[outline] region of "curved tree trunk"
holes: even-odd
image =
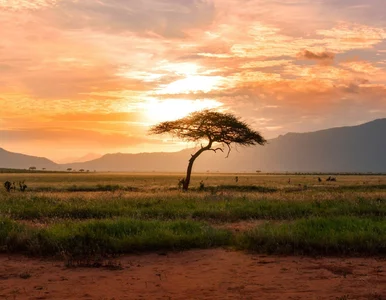
[[[186,191],[187,191],[190,183],[191,174],[193,165],[195,158],[193,160],[193,155],[190,160],[189,161],[189,162],[185,179],[183,185],[183,190]]]
[[[193,164],[196,158],[203,152],[210,149],[212,145],[212,144],[211,140],[208,145],[205,147],[203,147],[194,154],[193,154],[189,160],[189,162],[185,179],[183,185],[183,190],[186,191],[187,191],[190,183],[191,174],[193,166]]]

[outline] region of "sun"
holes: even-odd
[[[169,99],[165,100],[161,100],[152,98],[154,99],[148,99],[146,103],[143,104],[144,113],[147,119],[152,123],[156,123],[166,121],[175,120],[184,117],[190,113],[201,110],[206,109],[220,108],[223,104],[217,101],[208,99],[198,100]]]

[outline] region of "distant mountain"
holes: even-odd
[[[271,140],[267,145],[254,147],[233,149],[228,159],[225,153],[216,153],[210,151],[204,152],[195,163],[193,171],[200,172],[210,171],[215,172],[254,172],[258,170],[266,172],[386,172],[386,119],[380,119],[357,126],[334,128],[308,133],[290,133]],[[63,170],[68,168],[89,170],[106,171],[167,172],[185,172],[190,154],[194,153],[194,149],[188,149],[172,153],[107,154],[99,158],[87,162],[58,165],[46,159],[13,154],[17,156],[10,157],[11,153],[1,149],[0,154],[0,167],[19,168],[27,168],[33,165],[39,168],[44,167],[37,162],[45,162],[51,164],[43,166],[50,170],[59,168]]]
[[[184,151],[165,153],[161,152],[155,153],[125,154],[120,153],[112,154],[107,154],[98,159],[83,163],[75,163],[62,165],[65,169],[70,168],[77,170],[81,169],[93,171],[93,170],[102,171],[120,171],[143,172],[150,172],[154,171],[165,172],[179,172],[184,170],[189,153],[185,150]]]
[[[258,170],[265,172],[357,172],[386,172],[386,119],[379,119],[371,122],[356,126],[335,128],[307,133],[290,133],[271,140],[266,146],[260,146],[234,149],[230,154],[229,158],[225,159],[225,154],[208,151],[203,153],[195,162],[194,171],[203,172],[208,170],[214,172],[254,172]],[[180,152],[172,153],[108,154],[98,159],[83,163],[67,165],[68,167],[102,171],[156,171],[160,172],[175,171],[185,171],[190,154],[194,152],[191,148]]]
[[[103,155],[99,154],[93,153],[89,153],[81,157],[68,157],[63,159],[57,160],[57,163],[62,164],[74,163],[85,162],[99,158]]]
[[[0,168],[27,169],[31,167],[35,167],[39,170],[43,169],[43,168],[51,170],[57,170],[61,167],[59,165],[48,159],[43,157],[38,157],[15,153],[7,151],[0,147]]]

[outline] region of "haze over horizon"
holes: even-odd
[[[141,1],[113,0],[35,0],[0,0],[0,123],[0,147],[10,151],[45,157],[57,161],[72,157],[81,157],[89,153],[126,153],[176,151],[192,146],[170,138],[147,135],[148,126],[162,121],[176,119],[196,110],[211,108],[235,113],[269,139],[290,132],[308,132],[342,126],[351,126],[386,117],[386,18],[383,0],[253,0],[249,1],[229,0],[145,0]]]

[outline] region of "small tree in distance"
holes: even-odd
[[[230,113],[224,113],[207,110],[194,112],[183,118],[173,121],[168,121],[160,123],[152,127],[149,132],[152,134],[169,134],[182,140],[192,142],[207,141],[206,147],[201,144],[201,148],[196,153],[192,154],[188,164],[186,176],[183,183],[183,190],[188,190],[193,164],[199,155],[208,150],[216,152],[219,151],[223,152],[227,147],[228,151],[226,158],[230,155],[232,143],[243,146],[263,145],[267,142],[258,132],[253,130],[244,122]]]

